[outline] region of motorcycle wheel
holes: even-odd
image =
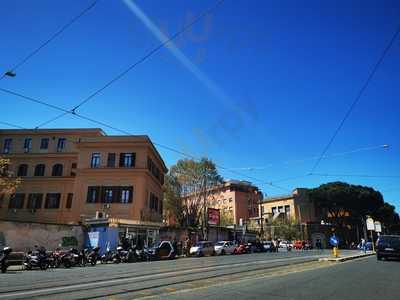
[[[94,259],[91,260],[91,265],[94,266],[97,264],[97,261]]]
[[[25,268],[28,270],[32,270],[32,266],[30,264],[26,264],[28,265],[25,265]]]
[[[72,263],[68,260],[67,260],[63,262],[64,267],[67,268],[71,268],[72,267]]]
[[[1,273],[6,273],[7,269],[7,265],[6,264],[2,264],[1,269]]]
[[[45,263],[43,263],[40,265],[40,269],[42,270],[46,270],[48,267],[49,266]]]

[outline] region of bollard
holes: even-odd
[[[336,258],[340,257],[339,256],[339,252],[338,247],[333,247],[333,256]]]

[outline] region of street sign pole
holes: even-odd
[[[374,243],[373,232],[375,229],[375,225],[374,221],[371,217],[367,217],[366,224],[367,224],[367,228],[370,232],[372,245],[372,249],[375,253],[375,247]]]

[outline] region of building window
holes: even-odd
[[[55,164],[52,169],[52,176],[62,176],[63,170],[63,165],[61,164]]]
[[[115,153],[108,153],[107,163],[107,167],[112,168],[116,167],[115,166],[116,153],[115,155]]]
[[[284,209],[283,206],[278,206],[278,212],[280,213],[284,213]]]
[[[113,196],[117,193],[114,193],[115,190],[117,192],[116,188],[110,187],[105,187],[103,188],[102,199],[102,203],[110,203],[114,202],[113,200]]]
[[[27,176],[28,166],[27,164],[22,164],[20,165],[19,165],[18,169],[17,176]]]
[[[12,140],[11,138],[6,138],[5,140],[4,138],[3,153],[10,153],[11,150]]]
[[[284,209],[285,211],[286,216],[289,217],[290,217],[290,205],[285,205]]]
[[[47,150],[48,148],[49,142],[49,138],[43,138],[41,139],[40,148],[42,150]]]
[[[48,209],[58,209],[60,206],[60,200],[61,194],[59,193],[49,193],[46,195],[45,208]]]
[[[11,195],[9,202],[9,208],[12,209],[22,209],[24,205],[25,194],[21,193],[19,193]]]
[[[234,200],[231,198],[229,198],[229,202],[232,202]]]
[[[92,153],[91,162],[91,168],[98,168],[100,167],[101,159],[100,153]]]
[[[264,214],[264,206],[261,206],[261,214]]]
[[[164,182],[164,175],[156,165],[150,157],[148,157],[147,161],[147,165],[148,169],[152,174],[155,178],[157,178],[160,183],[163,184]]]
[[[72,169],[76,169],[77,167],[77,163],[72,163],[71,167]]]
[[[29,194],[28,199],[27,205],[27,209],[40,209],[42,208],[42,204],[43,194],[39,193],[32,193],[34,194]]]
[[[87,203],[95,203],[99,202],[100,187],[96,186],[89,186],[88,188],[87,199]]]
[[[277,211],[277,207],[272,207],[272,214],[275,215],[276,215]]]
[[[150,194],[150,199],[149,203],[150,205],[150,209],[158,212],[159,206],[159,200],[158,198],[155,194],[151,193]]]
[[[34,175],[35,176],[44,176],[45,170],[45,165],[43,164],[39,164],[35,166]]]
[[[120,189],[120,193],[119,202],[122,203],[126,204],[128,203],[132,203],[133,191],[133,187],[129,186],[131,187],[121,187]]]
[[[57,148],[57,152],[61,152],[65,149],[66,139],[64,138],[60,138],[58,139]]]
[[[72,207],[73,193],[68,193],[67,198],[66,205],[66,209],[71,209]]]
[[[30,152],[32,148],[32,139],[30,138],[25,138],[24,143],[24,152]]]
[[[135,165],[135,153],[120,153],[120,159],[119,166],[122,167],[134,167]]]

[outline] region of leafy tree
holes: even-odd
[[[165,191],[164,190],[165,207],[168,215],[176,220],[179,225],[186,227],[196,227],[202,224],[205,237],[206,235],[205,229],[208,198],[211,192],[211,188],[223,181],[219,175],[215,164],[210,160],[206,158],[202,158],[199,162],[191,159],[187,159],[179,160],[176,165],[172,166],[166,178]]]
[[[353,228],[366,228],[365,220],[366,216],[371,216],[384,224],[388,223],[393,230],[399,223],[399,216],[394,212],[394,207],[384,202],[383,197],[380,192],[368,187],[357,185],[353,185],[342,182],[331,182],[309,190],[309,197],[321,211],[324,216],[325,220],[334,225],[339,234],[348,242],[355,239]]]
[[[233,216],[232,211],[230,211],[220,210],[220,226],[224,227],[225,226],[232,225],[234,224],[234,220]]]
[[[21,182],[20,178],[15,178],[12,173],[9,169],[10,161],[9,159],[1,158],[0,156],[0,194],[7,194],[14,193],[17,187],[20,183]]]
[[[268,224],[268,227],[273,227],[274,233],[274,238],[278,238],[280,239],[293,241],[301,238],[301,229],[298,223],[293,220],[294,219],[287,220],[283,220],[277,219]]]

